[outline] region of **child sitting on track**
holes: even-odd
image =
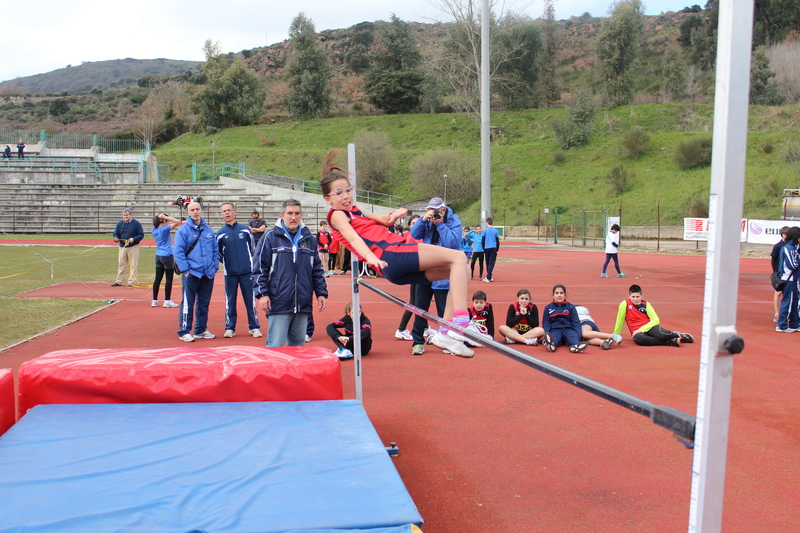
[[[587,307],[575,305],[582,328],[581,335],[582,339],[591,345],[601,346],[601,349],[608,350],[613,343],[620,345],[623,339],[621,335],[601,332],[595,322],[590,315]]]
[[[510,344],[519,343],[534,346],[538,344],[538,338],[543,336],[545,332],[543,328],[539,327],[538,309],[536,305],[531,303],[531,295],[528,289],[522,288],[517,293],[517,302],[510,305],[507,313],[506,324],[499,327],[499,333],[505,337],[505,343]]]
[[[545,306],[542,320],[545,333],[543,343],[549,352],[555,352],[558,345],[562,343],[569,345],[570,352],[575,353],[583,352],[589,344],[581,339],[582,329],[575,306],[566,300],[566,289],[564,285],[558,284],[553,287],[553,301]]]
[[[472,301],[473,305],[467,309],[468,311],[471,323],[468,329],[481,335],[489,339],[493,339],[495,330],[493,309],[491,304],[487,302],[487,296],[485,292],[481,291],[477,291],[473,294]],[[477,345],[477,344],[470,341],[470,344]]]
[[[337,347],[335,354],[340,359],[348,359],[353,357],[354,340],[353,306],[352,302],[347,302],[344,308],[345,316],[327,326],[326,332]],[[372,346],[371,325],[370,321],[362,311],[360,315],[361,339],[361,352],[362,356],[368,354]]]
[[[671,346],[680,347],[682,342],[689,343],[694,342],[693,336],[687,333],[672,332],[660,326],[660,320],[650,303],[642,299],[642,288],[638,285],[632,285],[629,289],[629,296],[627,300],[622,301],[619,305],[614,334],[620,334],[624,323],[628,325],[635,343],[644,346]]]
[[[332,163],[337,151],[331,150],[323,160],[321,187],[325,200],[332,206],[327,216],[333,237],[370,266],[378,268],[387,280],[397,285],[426,283],[442,279],[449,279],[450,286],[443,318],[463,327],[467,326],[469,319],[466,308],[469,271],[464,253],[460,251],[422,243],[407,243],[405,237],[387,231],[387,226],[393,226],[396,221],[406,216],[406,209],[400,208],[388,214],[364,213],[353,204],[355,193],[346,173]],[[460,357],[472,357],[475,353],[463,343],[466,338],[442,326],[432,337],[431,343],[440,348]]]

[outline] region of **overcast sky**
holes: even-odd
[[[37,2],[5,8],[0,26],[0,81],[47,72],[84,62],[127,58],[144,59],[162,58],[200,61],[204,59],[201,48],[206,39],[219,40],[223,53],[236,52],[285,40],[291,20],[301,11],[312,19],[318,31],[348,27],[363,21],[388,20],[392,12],[405,21],[430,22],[434,20],[447,20],[430,0],[301,0],[296,3],[291,1],[199,0],[139,0],[132,2],[110,2],[106,0],[41,0]],[[605,16],[612,0],[555,0],[556,17],[561,20],[587,12],[595,16]],[[676,0],[645,0],[645,12],[649,15],[678,10],[693,3]],[[543,11],[542,0],[534,0],[523,12],[537,19]],[[527,4],[517,3],[517,12]]]

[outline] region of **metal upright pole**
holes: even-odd
[[[352,291],[353,325],[354,365],[356,399],[362,404],[362,352],[360,332],[361,328],[360,317],[360,297],[358,281],[359,277],[359,268],[358,259],[354,257],[351,267],[352,285]]]
[[[481,104],[480,108],[481,120],[480,134],[481,142],[481,225],[485,227],[485,219],[492,216],[491,207],[491,151],[490,126],[491,120],[490,99],[490,17],[489,0],[482,0],[481,21],[481,55],[480,84]]]
[[[356,159],[356,147],[354,143],[348,143],[348,168],[350,176],[351,185],[355,188],[354,200],[354,204],[358,203],[357,188]]]
[[[726,0],[720,1],[713,137],[713,152],[709,206],[709,231],[701,354],[692,478],[689,532],[715,533],[721,531],[733,364],[733,355],[743,350],[743,342],[736,334],[735,328],[737,308],[740,248],[729,243],[739,243],[744,187],[753,9],[753,0]]]

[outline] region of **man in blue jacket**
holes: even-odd
[[[253,262],[253,273],[255,292],[259,308],[266,313],[269,319],[266,347],[301,346],[305,344],[307,321],[312,311],[313,297],[316,293],[320,312],[324,310],[328,295],[324,272],[317,249],[317,242],[309,230],[302,222],[302,209],[299,201],[290,199],[283,202],[282,212],[274,227],[260,239]]]
[[[175,235],[173,249],[173,254],[176,263],[182,273],[183,298],[180,306],[178,335],[184,342],[192,342],[196,339],[212,339],[216,336],[207,330],[208,311],[213,289],[214,277],[219,267],[219,250],[214,232],[202,217],[202,209],[197,202],[191,202],[186,209],[189,217],[184,225],[179,228]],[[193,314],[197,314],[194,326],[194,334],[191,333]]]
[[[493,272],[500,246],[499,234],[493,226],[493,221],[491,217],[487,217],[486,220],[487,227],[482,231],[482,241],[486,263],[486,268],[487,274],[483,281],[488,283],[493,281]]]
[[[122,220],[118,222],[115,228],[113,236],[113,241],[119,244],[118,263],[118,273],[115,282],[110,286],[114,287],[123,285],[126,268],[129,268],[128,287],[132,287],[138,282],[138,272],[139,244],[144,237],[142,225],[137,220],[132,218],[132,212],[128,209],[124,209],[122,215]]]
[[[221,205],[221,214],[226,224],[216,234],[221,261],[224,267],[224,273],[226,301],[226,321],[224,337],[231,338],[235,336],[235,330],[237,319],[237,292],[241,290],[244,305],[247,311],[249,333],[254,337],[262,337],[255,307],[253,294],[252,271],[252,261],[254,254],[254,237],[249,226],[242,225],[236,221],[236,212],[235,207],[232,203],[226,202]]]
[[[460,249],[462,230],[460,219],[445,203],[440,197],[433,197],[428,204],[426,212],[410,229],[411,237],[426,243],[456,250]],[[418,284],[414,304],[418,307],[428,311],[432,299],[435,299],[438,317],[443,317],[446,301],[450,286],[449,279],[444,279],[425,284]],[[412,355],[421,355],[424,351],[424,333],[428,324],[427,320],[419,316],[415,316],[412,332]],[[459,302],[458,305],[466,305],[466,302]]]

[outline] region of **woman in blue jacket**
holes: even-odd
[[[581,325],[576,306],[566,301],[566,289],[564,285],[558,284],[553,287],[553,301],[545,306],[543,313],[543,326],[545,333],[543,343],[550,352],[554,352],[557,346],[563,343],[569,345],[570,352],[575,353],[583,352],[589,344],[581,339]]]

